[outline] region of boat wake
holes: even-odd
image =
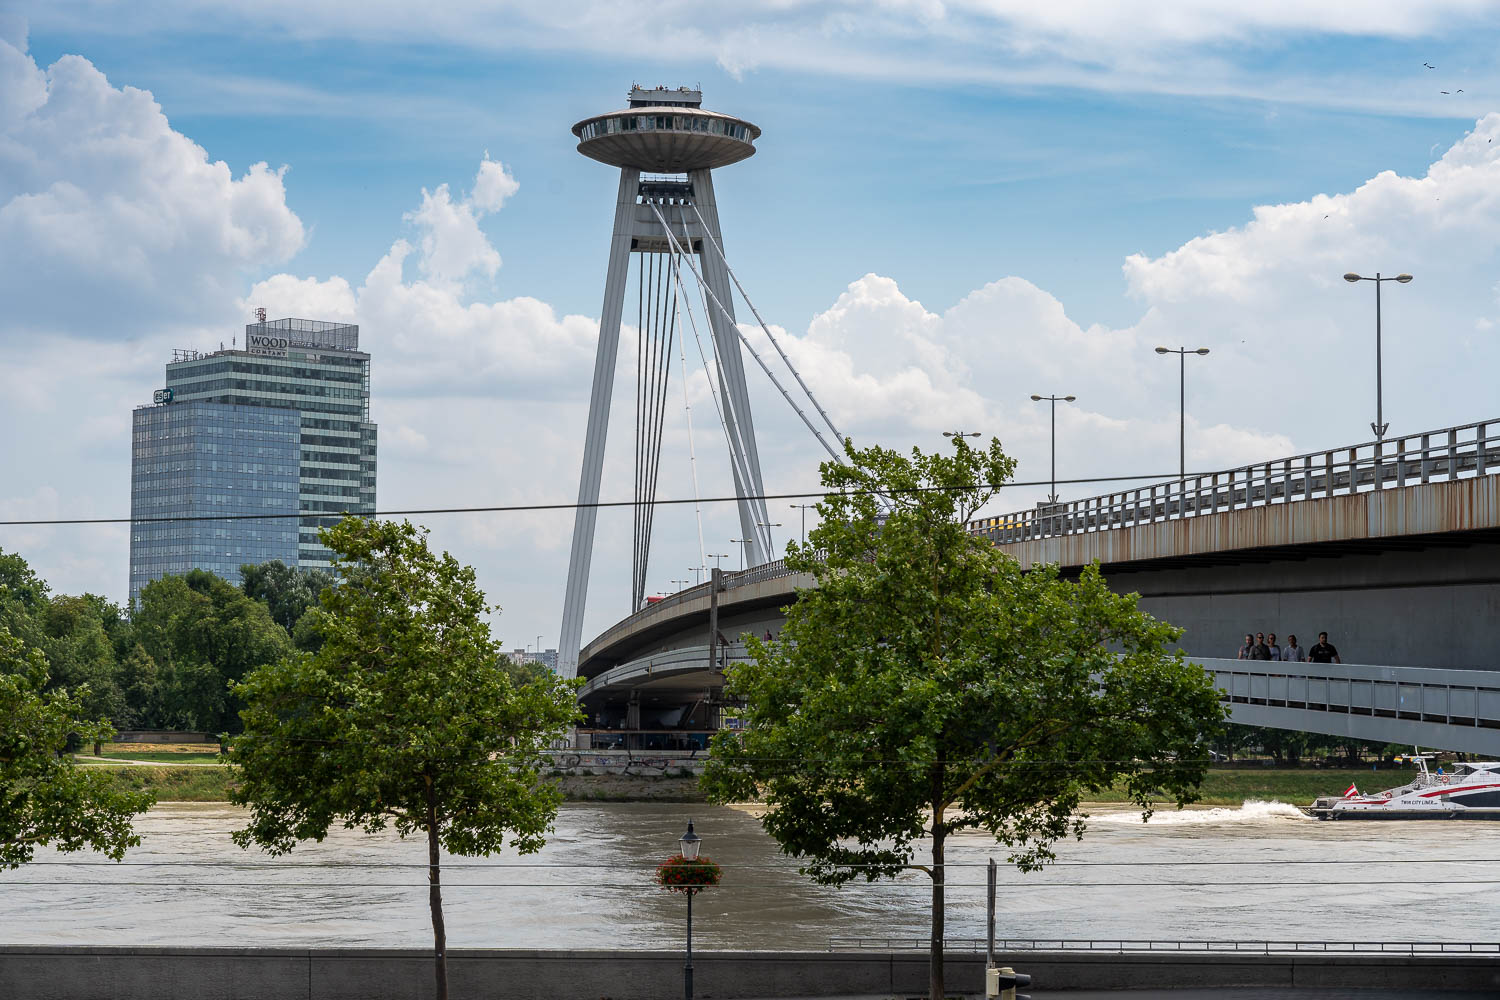
[[[1293,804],[1272,801],[1248,800],[1239,807],[1214,807],[1205,809],[1157,810],[1150,818],[1148,826],[1235,824],[1299,821],[1313,821]],[[1121,825],[1141,825],[1141,813],[1136,811],[1091,816],[1090,823]]]

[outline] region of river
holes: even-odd
[[[1290,806],[1250,802],[1243,807],[1159,813],[1144,827],[1137,813],[1106,806],[1097,811],[1083,840],[1058,845],[1061,863],[1041,874],[1023,875],[1003,865],[1004,849],[976,834],[950,839],[949,938],[983,936],[985,859],[1001,859],[997,935],[1015,938],[1068,938],[1415,941],[1500,939],[1500,911],[1486,902],[1500,876],[1500,823],[1428,822],[1333,823],[1308,820]],[[456,947],[575,948],[676,948],[682,935],[684,900],[650,884],[652,865],[672,853],[690,815],[703,839],[704,851],[725,867],[724,883],[695,900],[695,946],[706,949],[825,949],[833,937],[924,938],[928,928],[929,884],[920,872],[889,882],[821,888],[800,876],[745,809],[652,803],[564,804],[547,847],[537,855],[447,860],[443,876],[449,942]],[[119,866],[90,855],[38,851],[37,862],[1,875],[0,944],[430,946],[423,842],[341,829],[280,859],[236,848],[227,836],[244,818],[227,804],[167,803],[138,820],[142,843]]]

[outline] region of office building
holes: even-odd
[[[132,450],[132,520],[130,582],[132,603],[149,580],[202,567],[237,582],[239,565],[277,559],[300,567],[329,568],[331,553],[318,541],[317,530],[347,513],[374,513],[376,494],[376,425],[369,421],[370,356],[358,350],[358,326],[302,319],[264,320],[246,326],[244,345],[211,352],[177,351],[166,369],[166,387],[156,392],[154,403],[134,410]],[[257,519],[249,515],[300,513],[304,516]]]

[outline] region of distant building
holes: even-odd
[[[200,567],[237,582],[240,564],[280,559],[289,565],[327,569],[332,555],[317,539],[317,529],[348,513],[374,513],[376,497],[376,425],[369,420],[370,356],[358,350],[358,326],[302,319],[279,319],[246,325],[244,346],[214,352],[176,351],[154,403],[134,410],[132,444],[132,515],[130,585],[132,605],[147,582]],[[244,519],[245,515],[300,513],[301,518]],[[186,518],[152,524],[157,518]]]
[[[529,649],[513,649],[505,654],[512,662],[518,665],[529,663],[539,663],[555,672],[557,668],[557,649],[551,649],[543,650],[539,652]]]

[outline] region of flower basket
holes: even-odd
[[[722,868],[709,857],[703,856],[691,861],[679,854],[671,857],[657,866],[654,879],[657,885],[667,890],[693,895],[708,887],[717,886],[722,879]]]

